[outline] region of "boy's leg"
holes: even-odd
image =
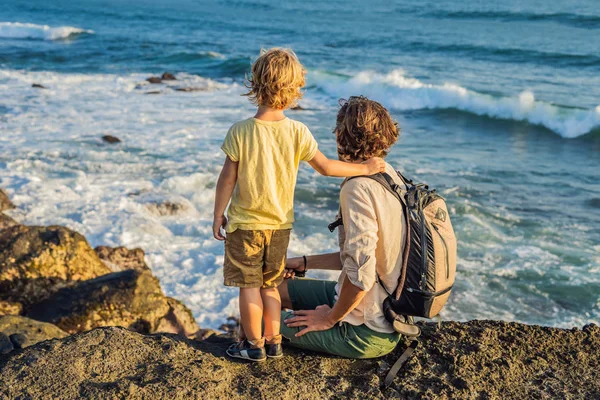
[[[241,324],[246,338],[253,342],[262,338],[261,329],[263,314],[263,303],[260,288],[240,288],[240,301],[239,299]]]
[[[237,230],[227,234],[225,245],[224,278],[225,286],[235,286],[240,287],[240,323],[241,327],[240,336],[245,335],[249,340],[262,339],[261,328],[263,305],[260,289],[263,282],[263,266],[265,238],[263,232],[259,231],[245,230]]]
[[[281,299],[277,288],[283,280],[283,274],[285,269],[287,249],[291,230],[286,228],[285,230],[279,230],[265,231],[266,239],[265,254],[263,272],[263,284],[261,291],[264,307],[264,321],[265,331],[264,335],[267,340],[271,340],[280,335],[281,311]]]
[[[264,327],[264,335],[267,341],[280,334],[281,300],[277,288],[265,288],[260,290],[263,302],[263,312],[265,324]]]

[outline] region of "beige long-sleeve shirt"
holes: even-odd
[[[406,223],[401,205],[397,198],[373,179],[363,177],[345,181],[340,192],[340,208],[344,225],[340,226],[339,239],[341,260],[343,268],[335,291],[339,295],[345,276],[349,278],[350,282],[367,293],[357,307],[342,320],[353,325],[365,325],[375,331],[385,333],[394,333],[392,326],[384,317],[382,305],[388,294],[377,281],[377,275],[390,293],[396,289],[400,275],[406,231]],[[393,168],[387,163],[386,172],[399,184],[403,184]]]

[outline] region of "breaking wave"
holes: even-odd
[[[67,26],[55,27],[51,27],[47,25],[39,25],[30,23],[10,22],[0,22],[0,38],[25,39],[54,40],[65,39],[75,35],[84,34],[90,34],[94,33],[93,31]]]
[[[441,85],[428,84],[406,76],[403,70],[395,70],[387,74],[382,74],[371,71],[363,71],[354,76],[346,78],[325,73],[314,73],[316,85],[329,95],[340,97],[361,94],[381,102],[391,109],[400,110],[441,109],[455,109],[477,115],[501,119],[521,121],[543,126],[566,138],[573,138],[581,136],[600,128],[600,105],[593,109],[576,109],[563,107],[537,100],[532,92],[525,91],[514,97],[498,97],[473,91],[455,84],[448,83]]]

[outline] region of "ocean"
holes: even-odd
[[[441,318],[451,320],[496,319],[562,327],[600,323],[600,6],[596,0],[553,2],[537,0],[488,1],[305,1],[301,2],[153,0],[6,1],[0,11],[0,183],[20,208],[13,216],[26,224],[61,224],[83,233],[92,245],[142,247],[165,292],[190,306],[201,327],[218,327],[228,315],[237,314],[236,290],[222,285],[223,245],[211,237],[214,187],[224,158],[219,146],[232,123],[253,115],[254,110],[244,94],[244,77],[261,48],[279,46],[292,47],[308,70],[305,96],[300,103],[304,110],[286,113],[308,125],[327,156],[336,157],[333,129],[339,99],[361,94],[383,103],[400,123],[403,133],[387,160],[409,176],[437,188],[447,201],[460,246],[456,286]],[[297,255],[336,251],[337,238],[326,229],[337,210],[340,179],[322,177],[302,164],[296,192],[296,221],[288,254]],[[156,201],[182,204],[182,210],[174,216],[159,216],[146,206]],[[178,80],[152,85],[144,80],[167,71],[175,74]],[[123,142],[112,146],[102,142],[102,135],[118,136]],[[335,274],[310,272],[310,277],[335,278]]]

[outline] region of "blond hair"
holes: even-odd
[[[362,96],[353,96],[346,100],[340,100],[340,109],[338,113],[334,132],[336,136],[339,158],[344,161],[366,160],[375,157],[386,157],[390,149],[396,142],[400,133],[400,128],[398,124],[381,104]]]
[[[252,66],[251,76],[247,78],[247,82],[246,87],[251,90],[243,95],[249,97],[254,104],[282,110],[295,105],[302,96],[301,88],[305,86],[305,77],[306,71],[298,59],[295,53],[290,49],[278,48],[272,48],[267,50],[261,50],[261,54]]]

